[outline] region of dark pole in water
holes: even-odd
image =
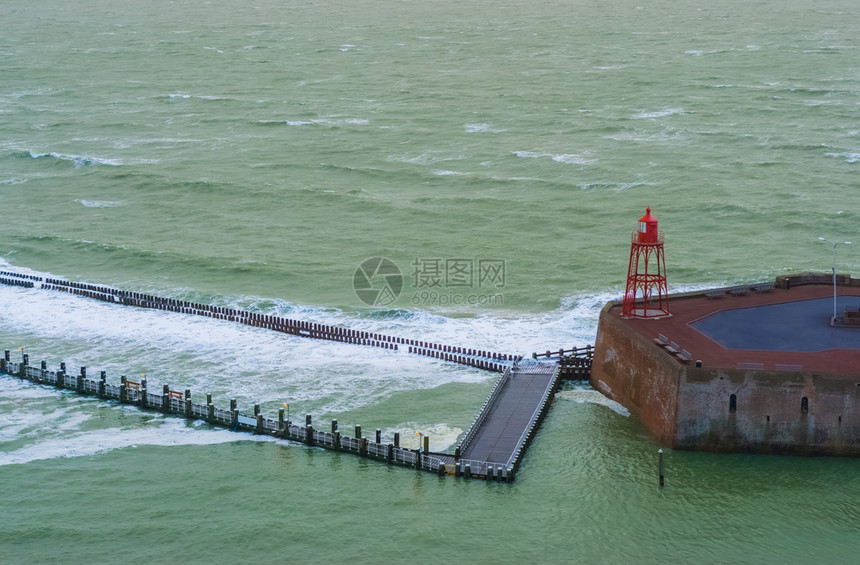
[[[658,452],[658,456],[659,478],[659,486],[662,487],[664,486],[664,469],[663,454],[663,450],[659,448]]]

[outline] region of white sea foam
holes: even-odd
[[[468,155],[460,154],[446,154],[438,152],[426,152],[416,155],[404,154],[406,155],[389,155],[387,161],[423,165],[429,165],[442,162],[457,161],[468,158]]]
[[[49,96],[63,92],[64,90],[47,87],[36,87],[38,88],[27,89],[6,95],[10,98],[15,99],[31,96]]]
[[[398,353],[324,341],[309,340],[225,321],[177,313],[120,306],[64,293],[0,286],[0,320],[34,334],[52,338],[75,336],[91,340],[102,338],[116,343],[160,346],[170,343],[179,351],[221,350],[224,343],[249,341],[279,352],[285,340],[304,352],[304,344],[311,344],[307,356],[318,350],[323,357],[331,356],[334,350],[376,352],[381,358]],[[551,343],[562,345],[591,343],[601,305],[620,296],[620,291],[570,296],[562,300],[558,309],[549,312],[511,315],[504,312],[483,311],[469,317],[449,317],[424,310],[397,310],[384,317],[354,313],[290,303],[283,300],[243,295],[224,297],[222,305],[256,310],[256,304],[267,304],[266,313],[341,327],[422,340],[431,334],[434,342],[506,352],[528,353],[541,350]],[[0,268],[35,275],[50,276],[54,275],[10,266],[8,261],[0,259]]]
[[[197,445],[208,445],[238,441],[274,441],[266,436],[239,435],[228,430],[213,430],[201,422],[189,427],[185,420],[176,418],[165,418],[154,424],[133,428],[111,428],[76,432],[66,431],[62,436],[42,440],[11,451],[0,451],[0,466],[27,463],[32,461],[68,457],[82,457],[95,455],[118,449],[131,448],[143,445],[164,446]]]
[[[827,153],[828,156],[840,158],[844,158],[847,163],[855,163],[860,162],[860,152],[844,152],[842,153]]]
[[[159,372],[163,367],[182,372],[182,385],[198,391],[221,390],[246,402],[278,401],[288,396],[327,411],[342,411],[382,401],[395,391],[433,388],[447,382],[477,382],[489,377],[486,373],[396,351],[301,338],[221,320],[161,311],[124,307],[57,292],[3,286],[0,290],[0,321],[3,327],[15,327],[33,340],[67,340],[88,344],[80,358],[65,358],[73,366],[98,364],[100,357],[111,375],[136,372],[135,367],[152,367]],[[364,319],[307,308],[307,315],[294,317],[327,324],[348,326],[361,330],[401,335],[425,336],[420,319],[393,324],[378,320]],[[149,375],[153,386],[176,383],[176,375]],[[125,361],[112,359],[118,351],[135,351],[135,358]],[[480,332],[473,332],[475,346],[491,348]],[[463,330],[448,326],[450,334],[463,334]],[[297,313],[302,308],[288,308]]]
[[[595,190],[611,190],[616,192],[620,192],[635,188],[642,186],[657,186],[662,184],[658,182],[646,181],[635,181],[631,182],[601,183],[582,183],[578,185],[580,189],[588,191]]]
[[[617,402],[613,401],[597,391],[589,387],[587,388],[576,388],[559,391],[556,395],[556,399],[566,401],[571,401],[579,403],[589,403],[604,406],[623,416],[627,417],[631,416],[629,410]]]
[[[489,124],[483,123],[476,123],[474,124],[465,124],[464,127],[465,131],[469,133],[501,133],[506,131],[505,129],[493,128]]]
[[[100,208],[118,207],[126,205],[124,201],[109,201],[89,200],[85,200],[81,199],[76,201],[80,203],[85,207],[94,208]]]
[[[65,357],[70,366],[89,365],[95,370],[107,370],[114,380],[117,373],[162,371],[164,367],[183,373],[179,384],[175,375],[154,374],[148,377],[153,386],[173,384],[199,391],[219,390],[248,402],[274,402],[287,398],[298,400],[321,411],[340,412],[380,402],[396,391],[429,389],[451,382],[480,382],[492,376],[485,372],[410,354],[404,349],[396,351],[302,338],[231,322],[177,313],[120,306],[58,292],[0,286],[0,326],[14,327],[31,341],[84,343],[71,349],[78,352]],[[517,315],[483,313],[470,317],[446,317],[423,311],[403,311],[388,317],[378,318],[268,300],[267,312],[319,323],[396,336],[447,344],[529,356],[534,351],[592,344],[600,308],[610,295],[572,296],[558,309],[548,313]],[[134,351],[130,359],[115,359],[117,351]],[[236,301],[246,305],[263,299],[237,297]],[[52,355],[51,350],[39,354]]]
[[[637,113],[632,116],[635,119],[651,119],[675,115],[684,113],[684,110],[679,108],[666,108],[661,110],[655,111],[642,111]]]
[[[582,154],[556,154],[542,153],[527,151],[515,151],[514,155],[521,158],[545,158],[547,157],[558,163],[581,165],[586,165],[596,163],[598,160],[587,157],[588,153]]]
[[[93,165],[119,166],[123,164],[121,160],[117,159],[100,158],[84,155],[71,155],[53,152],[41,153],[30,151],[29,153],[32,158],[37,159],[50,157],[58,160],[69,161],[73,162],[78,167]]]
[[[423,437],[430,437],[429,451],[442,452],[455,445],[459,437],[463,434],[464,430],[458,427],[452,427],[445,423],[431,424],[422,424],[414,422],[408,422],[396,428],[382,430],[383,437],[392,437],[394,433],[400,433],[400,445],[407,449],[423,448]]]

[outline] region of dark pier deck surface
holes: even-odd
[[[461,444],[461,458],[479,463],[473,472],[484,473],[486,469],[480,462],[509,468],[516,467],[522,454],[546,411],[559,379],[558,363],[552,362],[541,362],[524,360],[519,366],[508,371],[502,376],[475,423]]]

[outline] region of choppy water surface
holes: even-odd
[[[0,24],[0,267],[455,345],[524,353],[593,342],[599,308],[620,295],[634,222],[651,205],[664,231],[670,288],[676,290],[771,279],[780,273],[831,269],[834,250],[816,239],[858,240],[858,23],[851,2],[714,3],[460,2],[166,2],[89,2],[70,4],[53,1],[7,6]],[[594,391],[571,387],[560,393],[512,486],[445,479],[273,440],[260,440],[1,378],[0,383],[0,560],[4,563],[166,561],[217,562],[524,562],[805,562],[814,556],[838,563],[851,561],[860,519],[852,504],[860,492],[854,461],[667,453],[667,487],[656,487],[656,445],[627,413]],[[295,412],[408,437],[429,432],[432,450],[454,446],[492,386],[492,375],[400,353],[311,341],[214,320],[113,306],[72,296],[2,286],[0,290],[0,346],[41,359],[125,375],[146,374],[149,380],[274,412],[286,401]],[[396,300],[371,308],[354,293],[356,267],[374,256],[392,260],[404,277]],[[857,273],[857,245],[837,247],[837,269]]]

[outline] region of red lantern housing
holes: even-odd
[[[670,316],[668,309],[668,292],[665,271],[665,262],[663,244],[663,233],[658,231],[658,223],[648,207],[644,217],[639,219],[638,229],[632,233],[630,258],[622,311],[623,317],[652,319]]]

